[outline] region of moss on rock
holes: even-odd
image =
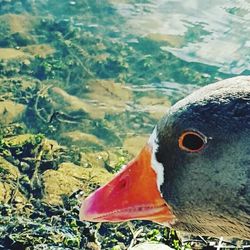
[[[29,145],[34,147],[38,145],[42,141],[43,137],[42,135],[38,134],[37,135],[31,134],[27,133],[29,134],[23,134],[6,138],[4,139],[4,143],[7,147],[11,148],[15,148],[18,147],[23,149],[25,146]]]
[[[79,190],[83,190],[86,196],[96,185],[103,183],[103,179],[104,180],[110,179],[112,175],[106,170],[101,168],[85,168],[74,164],[69,162],[61,163],[58,170],[49,170],[45,171],[42,177],[44,185],[44,194],[43,201],[49,204],[55,205],[59,205],[63,203],[63,196],[69,196],[73,193]]]
[[[19,183],[20,173],[17,167],[16,167],[2,157],[0,155],[0,202],[6,203],[17,200],[19,202],[23,202],[26,200],[25,198],[20,192],[18,188]]]
[[[24,113],[26,106],[22,104],[14,102],[10,100],[5,100],[1,102],[0,103],[0,123],[5,124],[9,124],[19,120]]]
[[[136,156],[140,151],[149,139],[149,135],[142,136],[140,135],[134,135],[136,136],[131,136],[125,139],[124,141],[123,148],[128,151],[128,153],[134,156]]]
[[[61,134],[62,139],[67,141],[68,143],[76,145],[79,147],[86,147],[98,149],[103,149],[104,145],[104,142],[100,139],[94,135],[86,133],[84,133],[80,131],[73,131],[69,132],[65,132]]]

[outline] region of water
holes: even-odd
[[[161,0],[154,1],[114,0],[0,0],[0,203],[0,249],[24,249],[35,246],[39,249],[85,249],[93,243],[93,248],[97,246],[94,240],[97,234],[102,249],[125,249],[134,241],[131,226],[127,224],[115,225],[104,224],[99,227],[94,224],[79,221],[79,201],[105,182],[126,163],[134,157],[144,145],[157,122],[172,105],[196,89],[213,82],[236,75],[250,73],[250,1],[194,0],[179,1]],[[142,230],[138,241],[151,239],[178,245],[175,233],[157,225],[146,222],[135,222],[133,232]]]
[[[163,39],[170,39],[175,37],[178,39],[177,44],[171,44],[168,46],[164,46],[164,49],[189,62],[199,62],[210,65],[217,66],[221,72],[239,74],[250,69],[250,59],[249,55],[250,49],[250,42],[249,38],[250,30],[250,2],[245,0],[241,1],[225,1],[210,0],[200,1],[196,0],[182,1],[147,1],[147,3],[130,4],[126,3],[116,3],[119,13],[127,19],[126,23],[129,31],[144,36],[153,35],[157,35]]]

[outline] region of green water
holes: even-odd
[[[77,220],[80,200],[106,181],[137,153],[146,141],[156,123],[172,104],[198,88],[212,82],[239,74],[249,74],[250,66],[249,48],[250,4],[246,1],[203,1],[202,4],[195,0],[185,1],[116,1],[98,0],[90,1],[22,0],[0,0],[0,192],[1,211],[0,224],[0,249],[94,249],[99,241],[102,249],[126,249],[131,243],[134,231],[143,230],[137,241],[155,240],[166,243],[178,249],[180,244],[174,232],[148,222],[137,222],[132,225],[124,224],[113,225],[105,224],[100,226]],[[83,191],[82,197],[77,194]]]

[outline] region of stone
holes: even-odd
[[[22,33],[30,31],[37,22],[39,20],[35,17],[27,14],[5,14],[0,16],[0,22],[4,21],[8,24],[11,33],[21,32]]]
[[[48,57],[47,56],[52,54],[55,53],[56,50],[51,45],[47,44],[38,44],[34,45],[29,45],[22,48],[22,51],[26,53],[28,53],[33,56],[38,56],[44,58]]]
[[[79,147],[90,147],[103,148],[104,144],[104,142],[100,139],[94,135],[81,132],[82,131],[75,130],[77,131],[66,132],[62,133],[61,136],[62,139],[70,141],[70,144],[73,144],[78,146]]]
[[[136,136],[137,135],[129,137],[124,140],[123,148],[128,151],[128,153],[132,155],[132,156],[136,156],[140,151],[149,139],[149,135],[145,135],[145,136],[142,135]]]
[[[23,52],[23,51],[12,48],[0,48],[0,59],[3,60],[20,59],[26,60],[31,57],[30,56],[28,53]]]
[[[9,137],[5,138],[4,139],[5,144],[9,145],[11,147],[23,147],[28,144],[33,143],[31,144],[35,145],[39,143],[40,143],[41,139],[40,135],[30,134],[26,133],[28,134],[23,134]]]
[[[100,167],[86,168],[74,164],[69,162],[64,163],[60,164],[58,170],[53,170],[49,169],[43,173],[42,178],[44,185],[44,194],[43,201],[49,204],[54,205],[62,205],[62,198],[64,195],[68,196],[75,192],[79,190],[84,190],[84,196],[87,196],[93,189],[91,185],[103,184],[103,181],[111,178],[112,175],[106,170]]]
[[[103,119],[105,114],[105,112],[94,105],[88,101],[69,94],[65,91],[62,89],[58,87],[54,87],[51,89],[52,93],[51,97],[53,100],[53,105],[55,109],[67,113],[79,111],[86,113],[93,119]]]
[[[167,110],[171,105],[171,104],[167,99],[163,97],[151,96],[145,96],[138,99],[139,106],[138,109],[149,113],[151,117],[157,120],[158,120],[165,114]]]
[[[17,202],[23,202],[26,200],[25,198],[20,192],[18,188],[18,181],[20,177],[20,174],[18,168],[13,165],[2,157],[0,155],[0,202],[8,203],[9,202],[13,200]]]
[[[17,121],[21,118],[25,111],[26,107],[25,105],[14,102],[10,100],[5,100],[1,102],[0,103],[0,123],[5,124],[9,124]]]
[[[135,246],[129,249],[132,250],[174,250],[174,249],[162,243],[156,243],[144,242],[146,243],[142,243]]]
[[[131,102],[133,97],[133,93],[131,88],[123,84],[117,83],[113,81],[109,80],[97,80],[93,81],[93,80],[88,82],[87,87],[88,85],[88,91],[89,91],[86,95],[87,97],[95,102],[98,110],[102,110],[105,114],[114,114],[123,112],[128,109],[129,109],[129,102]]]
[[[184,37],[180,35],[163,34],[157,33],[150,33],[147,37],[152,40],[159,42],[165,42],[169,44],[171,46],[176,48],[180,48],[185,42]]]

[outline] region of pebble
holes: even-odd
[[[151,243],[145,242],[147,243],[143,243],[135,246],[129,249],[130,250],[173,250],[175,249],[171,248],[168,246],[162,243]]]

